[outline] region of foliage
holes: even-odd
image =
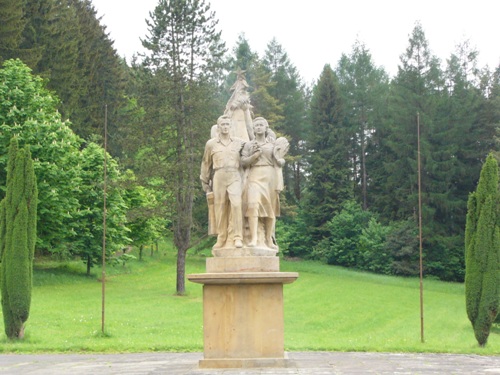
[[[30,69],[19,60],[7,60],[0,72],[0,199],[5,195],[6,177],[5,172],[7,149],[11,137],[16,136],[21,146],[30,143],[37,177],[40,203],[38,209],[38,236],[37,249],[54,252],[63,251],[65,244],[74,232],[71,223],[79,205],[76,195],[81,183],[79,173],[79,148],[82,141],[70,130],[68,122],[63,122],[56,108],[58,101],[44,86],[42,79],[32,75]]]
[[[498,183],[499,178],[498,163],[491,153],[484,163],[476,191],[469,196],[465,238],[466,258],[466,272],[465,283],[467,315],[472,324],[475,336],[480,346],[486,345],[492,324],[497,316],[500,303],[500,208],[500,197]]]
[[[276,226],[276,238],[281,252],[284,256],[294,258],[294,257],[307,258],[311,256],[313,242],[310,235],[306,217],[307,217],[306,213],[302,212],[302,208],[299,206],[298,212],[295,216],[288,215],[277,221]]]
[[[341,211],[330,220],[328,222],[326,226],[328,230],[327,235],[315,248],[315,252],[316,256],[324,260],[329,264],[333,264],[348,267],[356,267],[362,265],[362,255],[360,251],[359,244],[364,229],[368,228],[368,224],[371,218],[371,213],[367,211],[363,211],[359,204],[353,201],[346,201]]]
[[[384,274],[388,275],[392,274],[392,267],[393,257],[386,244],[386,240],[388,235],[392,229],[392,227],[384,225],[376,220],[375,217],[371,217],[366,227],[362,229],[362,233],[359,237],[358,249],[361,259],[356,268],[376,273]]]
[[[159,239],[164,235],[168,222],[165,217],[161,216],[162,211],[158,212],[159,202],[154,190],[137,184],[137,180],[132,171],[128,170],[124,175],[120,184],[124,186],[122,190],[123,199],[127,207],[127,227],[130,231],[128,236],[131,240],[133,245],[141,248]],[[140,259],[142,259],[142,252],[139,252]]]
[[[395,222],[391,227],[391,229],[387,235],[385,245],[386,251],[390,253],[393,259],[391,274],[403,276],[415,276],[419,274],[419,247],[418,226],[414,219],[407,219],[407,220]]]
[[[77,214],[74,224],[74,236],[71,246],[71,253],[80,256],[87,266],[87,274],[90,274],[90,269],[96,264],[102,260],[104,225],[104,150],[95,143],[90,142],[81,152],[81,185],[77,197],[80,204],[80,209]],[[107,189],[106,202],[106,258],[111,257],[115,252],[124,248],[131,241],[127,235],[129,230],[126,226],[126,211],[127,207],[122,196],[121,189],[115,184],[119,179],[119,172],[117,162],[108,155],[107,160],[107,176],[109,180]]]
[[[36,238],[36,232],[37,202],[38,198],[36,181],[33,163],[29,148],[18,149],[17,139],[13,138],[9,148],[9,157],[7,169],[7,190],[5,198],[0,202],[0,250],[2,306],[6,334],[9,339],[24,338],[24,325],[29,316],[31,302],[33,262]]]

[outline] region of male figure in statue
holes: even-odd
[[[281,167],[285,164],[284,154],[277,153],[275,139],[268,137],[269,126],[267,121],[261,117],[257,117],[253,122],[254,140],[246,143],[243,149],[241,162],[244,168],[248,168],[248,172],[245,190],[246,202],[246,211],[244,216],[247,217],[250,234],[249,247],[254,247],[259,245],[259,219],[261,219],[264,225],[264,236],[265,246],[272,249],[278,249],[273,240],[276,217],[280,215],[279,191],[282,189],[282,176]]]
[[[230,137],[231,119],[226,115],[219,117],[217,122],[218,126],[218,136],[209,140],[206,144],[204,154],[201,165],[201,172],[200,177],[204,191],[207,193],[213,192],[214,196],[214,207],[217,236],[217,241],[213,248],[214,249],[231,246],[228,242],[230,227],[234,247],[239,248],[243,247],[242,238],[243,227],[242,202],[242,182],[240,170],[241,151],[244,143],[240,140]]]

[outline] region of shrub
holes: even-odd
[[[475,336],[480,346],[484,346],[487,342],[491,327],[497,316],[499,304],[500,282],[500,227],[498,180],[498,164],[495,158],[490,154],[483,166],[476,191],[469,195],[465,235],[466,265],[465,287],[466,297],[466,310],[473,327]]]
[[[24,337],[24,324],[28,318],[31,301],[32,277],[33,260],[36,238],[36,217],[38,196],[33,162],[28,148],[18,149],[17,139],[13,138],[11,142],[7,167],[7,186],[6,195],[0,205],[0,243],[2,306],[6,336],[11,339]]]

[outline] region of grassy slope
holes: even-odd
[[[203,351],[201,285],[188,282],[188,295],[184,297],[175,296],[175,259],[170,255],[147,257],[145,262],[134,262],[125,268],[108,268],[108,281],[106,285],[106,335],[101,335],[101,284],[96,279],[83,276],[83,265],[72,264],[61,267],[50,263],[38,264],[36,268],[32,307],[24,342],[8,342],[2,330],[0,334],[0,352],[132,352],[155,351]],[[282,271],[297,271],[300,275],[296,282],[285,286],[285,343],[287,351],[310,350],[411,352],[416,351],[490,354],[500,354],[500,332],[497,328],[491,334],[487,348],[478,348],[465,312],[463,285],[426,280],[424,284],[426,344],[420,342],[419,284],[417,279],[405,279],[354,272],[313,262],[281,262]],[[191,256],[187,265],[187,273],[204,273],[204,258]]]

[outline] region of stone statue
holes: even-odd
[[[288,141],[283,137],[276,139],[268,134],[269,130],[268,122],[262,116],[253,120],[254,140],[246,142],[242,151],[241,164],[247,170],[246,181],[244,191],[245,210],[244,215],[248,219],[249,234],[248,247],[266,247],[272,249],[277,249],[274,236],[276,217],[280,215],[279,193],[283,188],[282,168],[285,162],[284,157],[289,147]],[[259,220],[263,225],[259,226]]]
[[[230,116],[224,115],[217,120],[218,131],[216,137],[209,140],[206,144],[201,166],[201,172],[200,177],[204,191],[207,193],[207,198],[213,194],[213,209],[215,220],[215,231],[217,235],[217,241],[213,249],[229,247],[243,248],[242,182],[240,163],[243,141],[230,135],[231,121]]]

